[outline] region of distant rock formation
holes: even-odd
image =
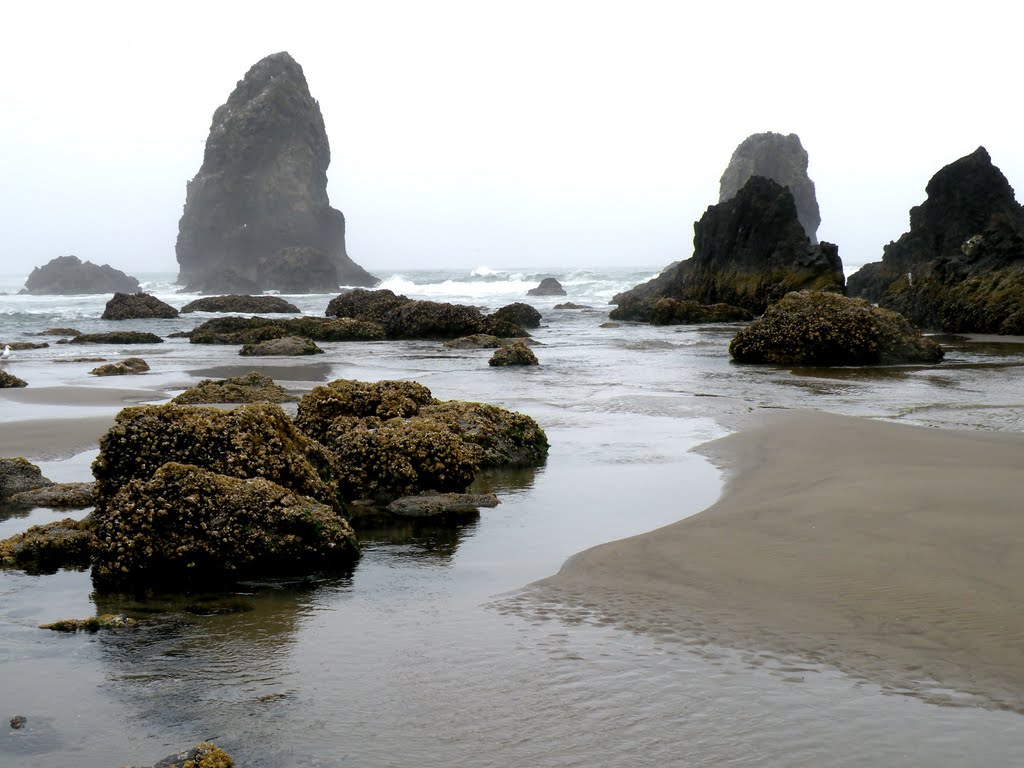
[[[372,286],[380,282],[348,257],[345,246],[345,221],[342,213],[330,206],[326,188],[330,148],[319,104],[311,97],[302,69],[288,53],[282,52],[263,58],[248,71],[224,104],[214,114],[201,169],[188,185],[176,246],[180,282],[189,290],[207,293],[258,293],[268,288],[295,293],[332,292],[340,285]]]
[[[41,267],[34,268],[26,281],[25,288],[19,293],[35,295],[64,295],[97,294],[120,292],[134,293],[141,289],[138,280],[108,265],[99,266],[89,261],[84,262],[74,255],[56,257]]]
[[[812,245],[817,243],[817,231],[821,219],[813,182],[808,175],[808,155],[796,134],[784,135],[772,132],[752,134],[736,148],[720,181],[720,203],[733,198],[752,176],[766,177],[789,189],[794,198],[798,218]]]
[[[527,295],[536,296],[565,296],[566,292],[558,280],[552,277],[547,277],[542,279],[538,286],[527,291]]]
[[[708,208],[700,220],[694,224],[694,255],[689,259],[673,264],[654,279],[613,297],[611,303],[619,305],[615,319],[649,320],[655,303],[662,298],[691,300],[706,304],[728,304],[759,314],[790,291],[808,289],[840,292],[844,291],[844,277],[837,246],[826,242],[812,245],[799,221],[791,192],[770,179],[755,176],[750,178],[735,197]]]
[[[1015,192],[983,147],[941,169],[928,181],[926,201],[910,210],[910,231],[885,246],[882,261],[869,264],[850,277],[849,295],[862,297],[899,312],[920,327],[944,331],[1024,335],[1024,210],[1014,197]]]

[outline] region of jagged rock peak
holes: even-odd
[[[310,93],[301,67],[286,51],[267,56],[252,66],[224,103],[214,113],[200,171],[188,185],[176,248],[180,280],[188,289],[211,293],[256,293],[270,288],[290,292],[333,292],[340,285],[373,286],[379,281],[347,257],[345,245],[345,222],[342,213],[330,206],[326,188],[331,152],[320,107]],[[293,264],[296,252],[304,254],[301,265]]]
[[[736,148],[720,181],[720,193],[719,202],[725,202],[735,196],[751,176],[763,176],[789,188],[794,198],[799,220],[812,244],[817,243],[817,230],[821,220],[813,182],[808,175],[808,155],[796,133],[787,135],[771,132],[750,135]]]

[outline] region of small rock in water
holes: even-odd
[[[10,725],[12,729],[20,729],[24,727],[27,723],[27,718],[22,715],[16,715],[10,719]]]

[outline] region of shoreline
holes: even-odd
[[[764,412],[752,426],[696,449],[727,473],[721,497],[704,511],[654,531],[592,548],[569,558],[559,573],[529,586],[528,595],[542,602],[598,615],[628,630],[826,664],[890,690],[942,704],[972,704],[1024,713],[1024,614],[1018,609],[1024,602],[1024,515],[1019,514],[1019,475],[1024,462],[1024,435],[928,428],[814,411]]]

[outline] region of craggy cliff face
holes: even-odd
[[[378,280],[350,260],[344,247],[345,223],[342,213],[330,207],[326,189],[330,150],[324,122],[318,105],[309,92],[301,67],[285,52],[266,57],[251,68],[213,118],[201,169],[189,184],[176,246],[180,281],[193,291],[251,293],[269,289],[330,293],[340,285],[374,286]],[[298,248],[306,249],[305,266],[298,274],[277,264]],[[288,285],[279,285],[281,273],[288,274]]]

